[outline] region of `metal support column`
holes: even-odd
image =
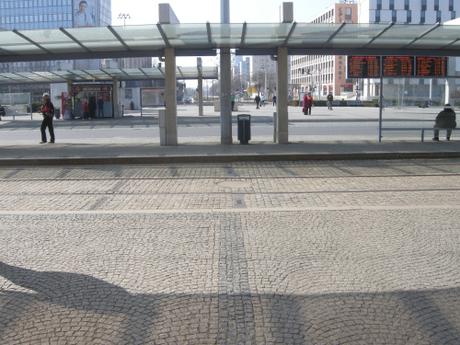
[[[166,137],[164,143],[168,146],[174,146],[178,144],[177,131],[177,104],[176,87],[177,89],[176,80],[176,61],[175,52],[174,48],[165,48],[165,107],[166,105],[165,114],[165,133]]]
[[[113,79],[113,117],[115,118],[119,118],[123,116],[121,109],[119,93],[119,80],[115,79]]]
[[[279,144],[286,144],[289,142],[288,127],[288,49],[285,47],[278,48],[277,65],[278,92],[277,105],[277,140]]]

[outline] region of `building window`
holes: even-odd
[[[392,13],[392,21],[394,24],[397,20],[397,11],[393,10]]]
[[[382,0],[377,0],[377,10],[381,10],[382,8]]]
[[[451,19],[453,19],[457,18],[456,15],[456,11],[452,11],[451,14]]]
[[[454,0],[449,0],[449,11],[454,11]],[[453,19],[456,17],[451,18]]]
[[[420,23],[423,24],[424,24],[426,19],[425,18],[425,11],[423,11],[421,12]]]
[[[405,0],[404,3],[404,9],[407,11],[409,11],[409,0]]]
[[[413,11],[409,10],[407,12],[407,22],[408,24],[412,22],[412,12]]]
[[[434,11],[439,11],[439,0],[434,0]]]
[[[376,11],[375,16],[375,22],[378,23],[379,23],[381,19],[380,15],[380,11],[378,11],[380,10]]]
[[[441,11],[437,11],[437,15],[436,22],[440,23],[442,20],[442,18]]]
[[[395,8],[394,9],[395,4],[394,3],[395,1],[394,0],[390,0],[389,3],[389,8],[390,10],[394,10]]]
[[[421,11],[423,12],[427,10],[427,0],[422,0],[421,5]]]

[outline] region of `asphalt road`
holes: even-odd
[[[336,108],[332,113],[323,108],[316,108],[313,116],[306,116],[302,115],[299,108],[291,108],[290,113],[289,131],[291,141],[354,140],[378,140],[378,110],[374,108]],[[57,142],[66,143],[99,143],[122,142],[126,143],[137,142],[142,143],[159,142],[158,117],[147,117],[131,116],[120,119],[111,119],[91,121],[55,121]],[[220,126],[218,114],[207,108],[208,117],[200,118],[195,115],[195,107],[191,106],[180,109],[182,115],[178,117],[178,133],[180,142],[220,142]],[[30,144],[40,141],[39,127],[41,123],[37,115],[34,121],[24,119],[17,121],[1,121],[0,126],[0,142],[23,144]],[[424,109],[410,108],[401,110],[389,109],[385,111],[385,126],[394,127],[432,127],[437,109]],[[273,129],[272,112],[276,109],[270,106],[256,112],[252,107],[241,108],[239,112],[246,112],[252,115],[253,122],[251,127],[253,141],[271,141],[273,137]],[[410,140],[419,140],[420,132],[409,131],[385,132],[383,137],[387,139]],[[233,127],[234,136],[236,141],[237,129],[236,123]]]

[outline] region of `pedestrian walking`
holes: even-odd
[[[261,99],[259,95],[256,95],[255,100],[256,105],[256,109],[260,109],[260,105]]]
[[[234,111],[235,101],[235,95],[233,92],[231,95],[231,108],[232,112]]]
[[[329,110],[333,110],[332,104],[333,102],[333,96],[331,92],[329,92],[329,94],[327,96],[327,105]]]
[[[47,126],[49,131],[50,137],[50,143],[55,143],[55,137],[53,123],[54,110],[54,106],[51,101],[48,93],[43,93],[43,102],[41,108],[41,112],[43,116],[43,120],[40,128],[42,140],[41,140],[40,144],[43,144],[47,142],[46,130]]]
[[[272,98],[273,106],[276,106],[277,102],[277,97],[275,94]]]
[[[311,115],[311,110],[313,103],[313,98],[310,91],[308,93],[304,95],[303,102],[303,111],[304,115]]]
[[[262,94],[260,103],[261,107],[265,106],[265,98],[264,94]]]
[[[439,133],[440,129],[446,129],[446,141],[450,141],[452,130],[457,127],[456,120],[456,114],[453,108],[450,104],[446,104],[444,108],[437,116],[435,120],[433,141],[439,141]]]

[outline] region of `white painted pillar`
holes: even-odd
[[[277,136],[277,140],[279,144],[286,144],[289,142],[288,127],[288,49],[285,47],[278,47],[277,66],[278,91],[277,106],[277,129],[278,131]]]
[[[447,78],[445,81],[445,95],[444,104],[446,104],[450,103],[450,90],[449,81]]]
[[[221,144],[228,145],[232,144],[233,139],[232,136],[232,122],[231,99],[231,56],[229,48],[220,49],[220,102],[221,124]],[[230,24],[230,11],[229,0],[221,0],[221,24]]]
[[[176,81],[176,61],[175,52],[174,48],[165,48],[165,103],[166,107],[165,114],[165,133],[166,137],[164,141],[166,146],[174,146],[178,144],[177,131],[177,116]]]

